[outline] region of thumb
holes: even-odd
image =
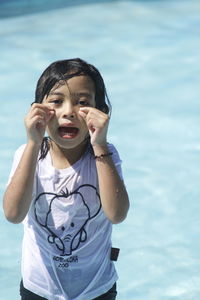
[[[53,109],[52,109],[48,111],[46,120],[47,124],[50,120],[55,114],[55,110]]]

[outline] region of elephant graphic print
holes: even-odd
[[[73,191],[63,190],[58,194],[47,192],[40,193],[36,198],[34,202],[34,211],[36,222],[46,231],[46,240],[56,251],[59,256],[69,256],[73,254],[73,251],[84,245],[88,237],[87,226],[91,220],[97,216],[101,209],[101,203],[99,194],[95,186],[88,184],[81,185]]]

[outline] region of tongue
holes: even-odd
[[[61,136],[66,137],[74,137],[78,132],[78,128],[72,127],[60,127],[59,130]]]

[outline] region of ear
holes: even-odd
[[[77,191],[82,195],[84,204],[88,208],[89,212],[89,219],[91,219],[95,217],[99,212],[101,208],[101,205],[100,196],[96,187],[92,185],[88,184],[84,184],[86,185],[82,185],[75,191]]]
[[[52,193],[42,193],[38,195],[34,202],[34,209],[35,217],[37,221],[41,226],[46,227],[48,226],[48,220],[47,215],[50,215],[51,210],[51,206],[54,199],[55,199],[56,195]],[[50,200],[50,206],[48,203],[45,198],[49,198]]]

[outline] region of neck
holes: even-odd
[[[63,169],[71,166],[81,158],[81,157],[85,152],[87,148],[88,144],[88,142],[87,141],[83,143],[75,148],[70,149],[66,149],[62,148],[53,141],[51,141],[50,144],[50,152],[53,166],[58,169]]]

